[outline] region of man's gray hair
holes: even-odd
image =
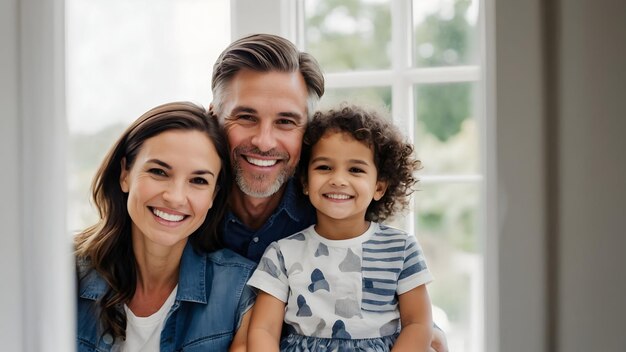
[[[307,101],[307,112],[309,119],[312,117],[317,103],[324,93],[324,79],[320,66],[311,54],[299,51],[297,47],[288,40],[279,36],[268,34],[254,34],[237,40],[232,43],[223,51],[214,64],[212,78],[213,112],[223,122],[223,106],[228,94],[227,90],[229,84],[235,75],[242,69],[247,69],[260,72],[278,71],[283,72],[301,72],[307,87],[308,96]]]

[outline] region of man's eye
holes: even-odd
[[[276,121],[277,124],[284,125],[296,125],[296,122],[290,119],[280,119]]]
[[[194,177],[196,178],[192,178],[190,182],[194,184],[202,185],[204,184],[208,184],[208,181],[205,179],[201,177]]]
[[[238,120],[245,121],[254,121],[254,116],[250,115],[240,115],[236,116],[237,121]]]
[[[148,170],[148,172],[154,175],[161,176],[165,176],[167,175],[164,170],[157,168],[152,168]]]

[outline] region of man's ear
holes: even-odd
[[[128,175],[129,173],[126,167],[126,158],[122,158],[121,163],[120,161],[121,167],[120,178],[119,180],[121,189],[124,193],[128,193],[129,191],[128,180]]]
[[[384,195],[387,189],[388,185],[387,181],[380,180],[376,182],[376,189],[373,198],[376,201],[380,200]]]

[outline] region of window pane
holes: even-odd
[[[477,105],[475,95],[476,85],[472,83],[452,83],[450,84],[436,84],[420,85],[415,87],[415,105],[417,124],[415,140],[418,154],[423,163],[422,174],[475,174],[479,172],[480,163],[479,134],[476,117]]]
[[[319,62],[326,72],[383,69],[390,68],[391,22],[390,0],[368,0],[354,1],[332,0],[305,0],[305,40],[306,50],[312,54]]]
[[[351,104],[367,105],[377,107],[385,107],[389,109],[391,106],[391,87],[369,87],[367,88],[341,88],[327,89],[319,105],[320,109],[324,109],[336,106],[338,104],[345,101]]]
[[[475,346],[480,338],[476,333],[477,325],[475,321],[482,313],[482,256],[478,244],[479,190],[479,183],[419,183],[419,192],[415,192],[417,236],[424,249],[429,266],[433,273],[435,279],[428,287],[432,302],[435,308],[433,312],[435,320],[446,333],[450,351],[476,351]]]
[[[69,182],[68,226],[72,232],[95,222],[96,214],[89,204],[89,187],[96,168],[106,151],[127,125],[149,109],[162,103],[179,100],[188,100],[207,106],[210,102],[210,79],[213,62],[230,41],[230,2],[226,0],[215,1],[199,0],[66,0],[67,39],[66,44],[67,103],[68,123],[70,131]]]
[[[413,1],[413,16],[414,34],[413,61],[415,66],[424,67],[478,64],[478,59],[476,42],[478,37],[478,29],[477,25],[479,0],[432,0],[430,1]]]

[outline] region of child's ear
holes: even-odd
[[[306,195],[308,195],[308,183],[305,177],[301,176],[300,179],[300,181],[302,185],[303,194]]]
[[[123,158],[120,163],[121,165],[120,179],[119,180],[121,189],[124,193],[128,193],[129,191],[128,180],[127,182],[128,175],[128,171],[126,167],[126,160],[127,159]]]
[[[376,201],[380,200],[384,195],[387,189],[388,185],[387,181],[379,180],[376,184],[376,189],[373,198]]]

